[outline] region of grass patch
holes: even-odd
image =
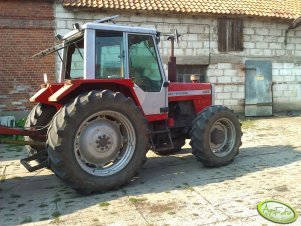
[[[56,218],[52,221],[49,223],[54,224],[58,224],[62,223],[62,222],[58,216],[57,218]]]
[[[131,197],[133,198],[129,198],[129,201],[135,204],[141,202],[143,202],[147,200],[146,198],[137,198]]]
[[[29,216],[25,217],[20,223],[21,224],[23,224],[32,222],[32,218]]]
[[[99,206],[102,207],[106,207],[110,205],[110,203],[106,202],[103,202],[99,203]]]
[[[10,194],[10,197],[13,198],[20,198],[21,196],[17,194]]]
[[[60,202],[61,200],[61,198],[59,197],[51,201],[54,203]]]
[[[70,200],[63,202],[66,204],[74,203],[76,201]]]
[[[43,217],[39,219],[40,221],[49,220],[49,217]]]
[[[49,186],[47,187],[43,188],[45,189],[52,189],[56,187],[53,186]]]
[[[3,175],[1,176],[0,177],[0,182],[4,182],[6,178],[6,177],[7,176]]]
[[[56,211],[51,214],[51,215],[56,218],[60,217],[61,215],[62,214],[58,211]]]
[[[38,206],[40,208],[47,207],[48,205],[49,204],[45,204],[43,203]]]
[[[244,130],[254,128],[255,126],[255,121],[253,120],[247,119],[245,119],[241,121],[242,125],[242,129]]]

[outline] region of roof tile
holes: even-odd
[[[63,6],[68,7],[76,7],[106,9],[127,9],[143,11],[156,11],[173,12],[192,13],[194,14],[199,13],[203,14],[236,15],[271,17],[294,19],[301,16],[301,0],[176,0],[178,1],[170,0],[92,0],[63,0]]]

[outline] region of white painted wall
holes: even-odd
[[[301,110],[301,28],[288,32],[287,45],[284,44],[285,36],[285,31],[289,24],[280,20],[264,19],[244,19],[244,50],[241,52],[232,52],[225,54],[219,53],[217,47],[217,21],[215,17],[205,18],[193,18],[168,15],[168,16],[153,15],[143,16],[132,15],[119,13],[118,23],[142,26],[155,28],[164,34],[171,33],[176,28],[181,35],[179,43],[175,45],[175,52],[178,64],[209,64],[207,75],[208,81],[216,85],[216,104],[223,104],[239,112],[244,112],[245,82],[245,60],[271,60],[273,63],[273,107],[274,111],[286,111]],[[80,24],[113,15],[94,11],[74,11],[63,8],[59,3],[55,6],[56,32],[63,35],[72,29],[72,24],[79,22]],[[161,41],[159,45],[161,54],[166,64],[169,54],[170,42],[166,40],[167,36],[162,36]]]

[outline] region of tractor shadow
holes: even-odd
[[[68,187],[63,184],[53,173],[46,169],[35,175],[32,173],[27,173],[17,178],[10,178],[0,181],[0,219],[8,225],[12,225],[20,223],[28,216],[34,222],[50,219],[54,220],[61,216],[76,212],[94,206],[101,206],[102,203],[108,203],[114,200],[123,198],[128,199],[131,197],[146,194],[168,192],[174,190],[184,189],[184,185],[192,187],[199,187],[213,183],[217,183],[241,177],[248,174],[261,171],[266,169],[284,166],[301,160],[301,154],[300,147],[286,146],[257,146],[259,147],[241,148],[240,153],[230,165],[217,168],[206,168],[190,153],[190,149],[183,149],[178,155],[166,156],[158,156],[152,153],[149,158],[135,178],[126,185],[119,189],[102,194],[94,194],[89,196],[85,196],[78,194]],[[102,211],[101,207],[98,207],[98,211]]]

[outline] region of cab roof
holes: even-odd
[[[85,24],[80,28],[85,29],[104,30],[118,31],[125,32],[136,33],[151,34],[155,34],[157,33],[156,29],[152,28],[148,28],[135,26],[121,25],[112,24],[102,23],[89,22]]]

